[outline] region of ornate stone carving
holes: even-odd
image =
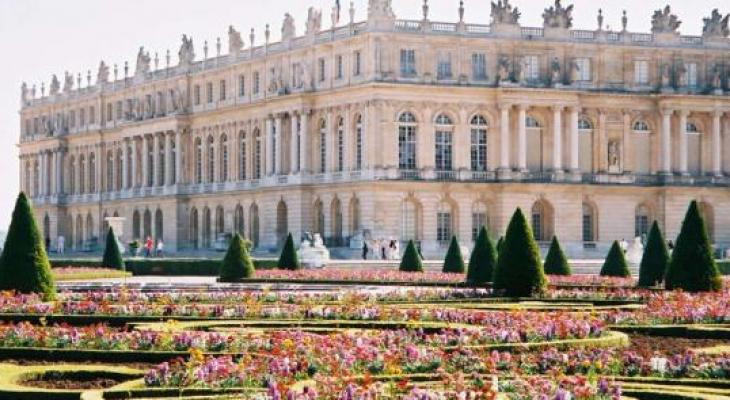
[[[281,30],[282,40],[284,41],[288,41],[296,37],[296,30],[294,18],[288,13],[286,13],[283,22]]]
[[[144,47],[140,46],[137,56],[136,67],[135,72],[135,76],[144,76],[150,72],[150,65],[151,59],[149,53],[144,51]]]
[[[101,61],[98,69],[97,76],[97,84],[103,84],[108,82],[109,78],[109,68],[105,63],[104,61]]]
[[[322,15],[321,10],[315,10],[313,6],[308,9],[308,18],[306,24],[306,31],[307,35],[314,35],[318,33],[321,29],[321,23]]]
[[[184,66],[189,65],[193,63],[195,57],[193,41],[192,37],[188,39],[187,35],[183,34],[181,46],[178,53],[179,59],[179,65]]]
[[[549,28],[559,28],[568,29],[572,27],[572,13],[574,6],[563,7],[560,0],[555,0],[555,5],[547,8],[543,14],[544,23],[544,27]]]
[[[728,37],[730,33],[729,23],[730,19],[730,14],[724,17],[719,13],[718,9],[713,9],[710,18],[703,18],[704,25],[703,30],[703,37],[722,38]]]
[[[722,87],[722,68],[720,64],[715,64],[712,70],[713,72],[712,85],[713,93],[717,95],[722,94],[723,90]]]
[[[507,56],[503,56],[499,59],[498,70],[497,83],[501,86],[510,82],[510,60]]]
[[[656,10],[652,17],[652,33],[676,33],[681,23],[677,16],[671,13],[671,9],[668,4],[663,10]]]
[[[608,143],[608,162],[609,172],[620,172],[620,161],[621,157],[620,152],[620,144],[618,140],[613,140]]]
[[[661,68],[661,85],[662,89],[669,89],[671,85],[671,78],[670,67],[668,64],[664,64]]]
[[[577,63],[575,59],[571,61],[570,66],[570,83],[572,84],[576,84],[579,80],[579,76],[580,68]]]
[[[60,89],[60,83],[58,78],[56,74],[53,74],[52,77],[49,87],[49,95],[55,95],[59,93]]]
[[[368,5],[368,19],[387,18],[395,18],[395,15],[392,9],[392,0],[369,0]]]
[[[516,6],[513,10],[512,4],[509,4],[509,0],[498,0],[498,3],[492,2],[491,5],[491,12],[492,24],[509,24],[514,25],[518,24],[521,14]]]
[[[64,93],[68,93],[72,91],[74,86],[74,81],[73,76],[74,75],[67,72],[65,72],[64,82],[63,91]]]
[[[237,55],[242,48],[244,44],[240,32],[235,29],[231,24],[228,31],[229,45],[229,55]]]

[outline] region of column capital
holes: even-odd
[[[553,105],[550,107],[551,109],[554,113],[561,112],[567,107],[564,105],[560,105],[560,104],[558,105]]]
[[[712,111],[712,116],[715,118],[721,118],[724,116],[725,112],[726,111],[716,109]]]
[[[682,109],[678,111],[678,113],[680,116],[685,118],[688,117],[691,112],[691,111],[686,109]]]
[[[501,103],[496,107],[501,111],[510,111],[514,104],[510,103]]]
[[[519,111],[526,112],[531,108],[531,105],[523,103],[516,104]]]
[[[672,109],[663,108],[659,110],[659,113],[664,117],[669,116],[673,115],[675,111],[676,110]]]

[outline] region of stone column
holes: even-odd
[[[265,144],[264,148],[261,153],[263,155],[265,164],[265,171],[264,175],[267,176],[271,175],[273,172],[272,157],[271,157],[273,141],[273,122],[271,118],[267,116],[265,123]]]
[[[149,156],[148,152],[149,150],[148,141],[148,137],[143,134],[141,143],[142,145],[142,149],[141,153],[142,157],[142,180],[141,187],[147,187],[149,183],[148,179],[150,166],[149,163]]]
[[[300,135],[300,144],[299,161],[298,165],[300,173],[306,173],[309,169],[309,110],[305,109],[300,114],[300,122],[301,126]]]
[[[351,164],[351,160],[353,160],[354,156],[352,149],[352,143],[355,141],[352,139],[353,133],[351,117],[351,111],[349,106],[344,107],[343,126],[343,171],[348,171],[353,169]]]
[[[722,112],[718,111],[713,112],[712,129],[712,168],[713,174],[717,177],[722,176],[722,147],[723,147],[721,131],[721,122]]]
[[[95,158],[96,162],[95,166],[96,170],[95,175],[95,193],[103,193],[102,181],[103,182],[103,167],[105,163],[105,146],[97,145]]]
[[[501,114],[500,123],[500,165],[499,169],[502,171],[509,171],[510,167],[510,147],[509,134],[510,108],[513,106],[509,104],[504,104],[500,106],[500,116]]]
[[[673,112],[672,110],[662,110],[661,113],[662,117],[661,136],[661,164],[660,173],[670,175],[672,170],[671,167],[671,119]]]
[[[688,159],[687,136],[687,118],[690,112],[686,110],[680,110],[679,115],[679,156],[679,173],[683,175],[688,175]]]
[[[45,151],[41,151],[39,159],[39,186],[37,196],[42,197],[46,195],[46,183],[47,177],[45,172],[46,170],[47,154]]]
[[[272,154],[273,154],[275,171],[274,170],[275,175],[280,175],[282,172],[283,160],[283,156],[284,152],[281,150],[283,149],[282,142],[283,135],[282,134],[282,114],[276,114],[274,118],[274,144]]]
[[[527,150],[526,123],[526,112],[529,106],[521,104],[518,107],[518,169],[522,172],[527,172]]]
[[[63,167],[63,150],[58,148],[55,152],[55,194],[59,195],[63,194],[63,175],[62,171]]]
[[[560,172],[563,170],[562,161],[562,116],[563,106],[554,106],[553,109],[553,170],[556,172]]]
[[[570,169],[572,173],[580,173],[579,153],[580,149],[579,142],[578,119],[579,107],[573,107],[570,111]]]
[[[178,129],[175,133],[175,174],[173,182],[174,184],[178,184],[183,182],[182,175],[183,168],[182,167],[182,133]]]
[[[130,141],[131,147],[131,169],[130,184],[130,188],[135,188],[139,186],[138,175],[138,154],[137,141],[135,137],[132,137]]]
[[[160,144],[160,133],[155,133],[153,136],[153,173],[152,186],[158,186],[162,183],[159,181],[160,169],[160,154],[159,150]]]
[[[74,173],[75,177],[74,178],[75,182],[74,193],[72,193],[76,195],[81,194],[81,189],[83,176],[81,174],[81,164],[80,160],[81,156],[81,152],[77,149],[75,159],[75,169]],[[31,180],[32,185],[33,180]]]
[[[122,189],[127,190],[129,187],[128,164],[129,153],[130,153],[128,141],[126,139],[122,141],[123,149],[123,153],[121,162],[122,164],[122,177],[121,175],[122,183]]]
[[[325,110],[326,113],[325,118],[326,122],[325,137],[325,165],[322,171],[326,173],[332,171],[334,168],[334,139],[336,128],[334,125],[334,117],[333,119],[334,110],[331,108]]]
[[[172,185],[172,178],[173,174],[172,170],[173,166],[172,157],[172,135],[168,132],[164,132],[165,159],[164,180],[163,185],[167,186]]]
[[[297,127],[298,121],[300,117],[292,112],[290,114],[291,127],[290,125],[289,162],[290,164],[289,173],[292,174],[299,172],[299,168],[298,141],[298,132]]]

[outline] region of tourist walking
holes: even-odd
[[[57,239],[57,253],[60,254],[64,254],[65,250],[65,237],[61,235]]]
[[[363,241],[362,254],[362,258],[363,260],[367,260],[369,249],[366,241]]]
[[[151,237],[148,236],[145,243],[145,257],[150,257],[152,254],[154,246],[154,243]]]
[[[383,260],[387,260],[386,251],[386,247],[385,243],[386,243],[385,239],[383,239],[380,241],[381,245],[381,257]]]
[[[156,252],[156,257],[162,257],[163,255],[164,248],[164,244],[162,239],[158,239],[157,243]]]

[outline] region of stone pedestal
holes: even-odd
[[[319,234],[315,234],[312,241],[307,240],[303,240],[298,251],[298,255],[302,265],[306,268],[323,268],[330,260],[330,254],[328,249],[324,245],[321,237]]]

